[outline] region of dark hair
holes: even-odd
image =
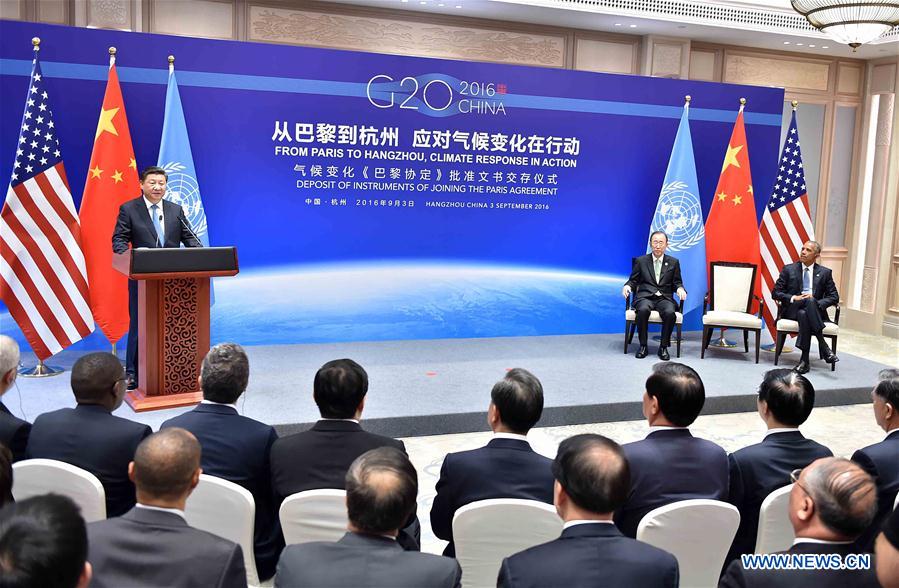
[[[417,472],[405,453],[396,448],[384,446],[364,453],[351,464],[346,475],[346,501],[349,521],[361,532],[372,534],[383,534],[395,531],[403,527],[415,510],[418,487]]]
[[[533,374],[523,368],[515,368],[508,371],[505,377],[494,385],[491,392],[491,400],[499,413],[502,423],[515,433],[525,434],[540,420],[544,403],[542,383]]]
[[[686,427],[693,423],[702,410],[705,398],[704,385],[697,372],[689,366],[675,362],[658,362],[653,367],[653,371],[646,381],[646,393],[658,400],[661,413],[672,423],[676,426]]]
[[[368,390],[368,377],[366,371],[357,363],[350,359],[339,359],[325,363],[317,372],[314,379],[314,400],[323,418],[352,418]]]
[[[154,498],[179,498],[189,491],[193,476],[200,466],[201,447],[194,435],[184,429],[169,426],[147,437],[138,445],[134,457],[134,481],[138,491]]]
[[[77,585],[84,569],[88,551],[88,541],[85,523],[75,503],[68,497],[52,494],[32,497],[6,506],[0,511],[0,585],[4,588],[71,588]]]
[[[899,376],[887,379],[881,379],[875,387],[874,390],[874,394],[880,396],[884,401],[890,403],[899,412]]]
[[[780,368],[766,372],[758,390],[759,400],[767,403],[768,408],[778,422],[793,427],[797,427],[806,421],[814,407],[815,393],[814,387],[808,379],[792,370]]]
[[[804,481],[807,487],[803,487],[812,497],[821,522],[831,530],[847,537],[855,538],[870,526],[876,514],[877,508],[877,491],[873,478],[854,462],[843,458],[826,458],[810,469]]]
[[[200,372],[204,399],[215,402],[230,404],[235,402],[246,389],[249,376],[249,364],[247,356],[242,347],[235,343],[222,343],[211,348],[203,360]]]
[[[650,243],[651,242],[653,237],[658,234],[660,234],[665,237],[667,243],[668,239],[668,235],[663,231],[661,230],[657,230],[652,232],[649,238]]]
[[[71,387],[78,403],[96,403],[105,400],[111,391],[124,376],[124,372],[121,362],[116,356],[106,352],[95,352],[84,355],[77,360],[72,368],[71,377]]]
[[[630,476],[629,465],[621,447],[612,440],[597,434],[579,434],[563,440],[559,446],[557,455],[552,464],[553,475],[577,507],[596,513],[610,513],[620,508],[626,502],[630,489]]]
[[[143,170],[140,174],[140,182],[143,183],[146,179],[148,175],[161,175],[167,178],[167,174],[166,170],[161,167],[155,166],[149,166]]]
[[[12,453],[8,447],[0,442],[0,507],[13,502],[13,498],[11,492],[13,484],[13,472],[12,467],[13,457]]]

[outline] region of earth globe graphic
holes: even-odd
[[[704,235],[704,227],[702,221],[701,206],[697,197],[685,189],[688,187],[683,182],[674,182],[663,189],[661,196],[661,203],[656,212],[653,226],[662,228],[668,236],[671,250],[675,251],[690,247]]]
[[[200,197],[199,187],[195,178],[183,173],[169,172],[166,198],[182,206],[190,226],[197,235],[201,235],[207,232],[205,215]]]

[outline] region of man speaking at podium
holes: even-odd
[[[120,208],[112,238],[113,253],[122,253],[128,250],[129,245],[133,248],[179,247],[182,243],[187,247],[203,247],[190,225],[180,205],[163,199],[166,192],[167,174],[163,168],[152,166],[143,170],[140,176],[141,196],[123,203]],[[129,390],[136,389],[138,380],[138,281],[129,280],[129,307],[130,321],[126,359],[127,386]]]

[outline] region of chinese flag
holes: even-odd
[[[129,329],[127,277],[113,269],[111,240],[120,205],[140,194],[139,179],[121,91],[115,67],[113,63],[109,70],[107,85],[96,131],[90,164],[79,213],[82,233],[82,244],[86,262],[90,295],[90,305],[94,320],[111,343],[116,343]]]
[[[756,214],[742,106],[732,132],[719,180],[705,227],[707,262],[720,261],[753,263],[759,268],[760,258],[758,223]],[[756,296],[760,296],[758,274],[754,288]]]

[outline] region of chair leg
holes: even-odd
[[[705,359],[704,358],[705,351],[710,342],[712,332],[712,328],[704,326],[703,331],[701,350],[701,359]]]
[[[787,333],[778,331],[776,333],[775,353],[774,360],[774,365],[777,366],[779,362],[779,358],[781,354],[787,337]]]
[[[748,330],[743,329],[744,347],[744,352],[748,353],[749,351],[749,334]]]
[[[631,322],[631,325],[628,338],[628,345],[632,344],[633,338],[636,331],[637,326],[635,322]]]
[[[831,348],[833,353],[836,354],[837,350],[837,336],[832,336],[830,337],[831,341]],[[831,364],[831,372],[835,371],[836,366],[836,362],[835,362]]]
[[[755,330],[755,363],[758,364],[760,356],[760,330]]]
[[[677,325],[677,343],[676,354],[677,358],[680,358],[681,354],[682,331],[682,325]]]
[[[626,321],[626,325],[624,335],[624,347],[623,351],[625,355],[628,353],[628,347],[630,342],[629,338],[630,328],[630,321]]]

